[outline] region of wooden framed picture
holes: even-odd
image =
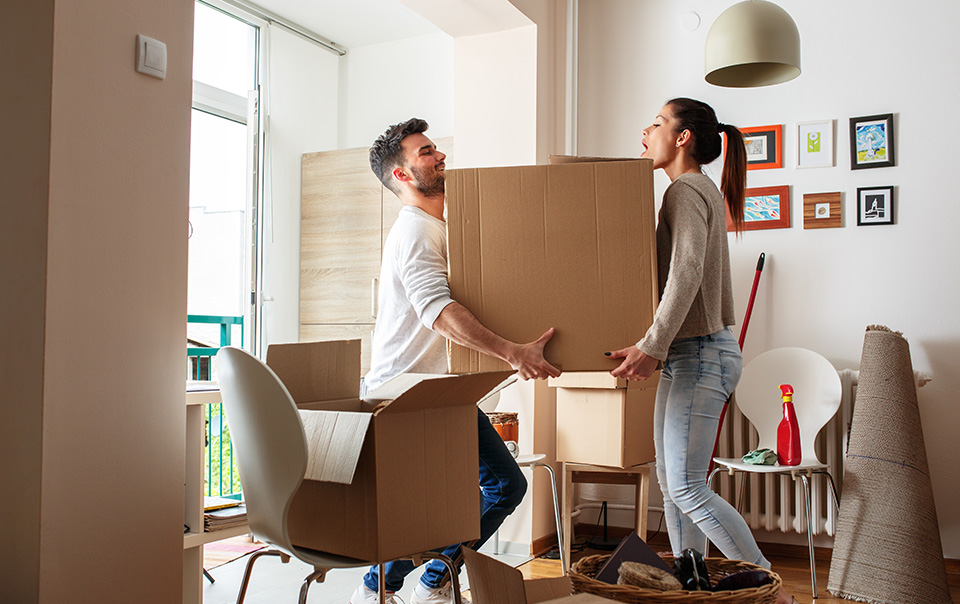
[[[782,125],[777,125],[743,128],[739,129],[744,137],[747,156],[747,170],[782,168]]]
[[[892,113],[878,115],[850,118],[850,139],[851,169],[859,169],[883,167],[890,167],[895,165],[895,152],[893,118]]]
[[[745,190],[744,217],[744,223],[743,227],[744,231],[783,228],[790,228],[789,185],[771,187],[749,188]],[[728,231],[734,231],[732,221],[728,218]]]
[[[833,139],[834,119],[818,121],[804,122],[797,124],[797,168],[830,167],[834,166],[834,146]]]
[[[894,186],[881,186],[879,187],[866,187],[857,189],[857,226],[894,224]]]
[[[840,192],[803,194],[803,229],[838,228],[842,226],[842,217],[841,204],[842,196]]]

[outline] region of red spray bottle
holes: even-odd
[[[778,426],[777,441],[777,454],[779,464],[783,466],[799,465],[802,461],[800,439],[799,426],[792,400],[793,396],[793,387],[788,384],[780,385],[783,407],[783,418]]]

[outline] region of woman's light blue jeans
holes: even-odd
[[[688,547],[702,552],[708,537],[728,559],[741,560],[768,568],[770,564],[761,553],[748,526],[736,509],[711,490],[706,480],[721,414],[725,402],[738,383],[742,370],[742,357],[737,341],[728,327],[718,332],[704,336],[676,339],[671,346],[661,374],[654,412],[654,434],[658,478],[664,498],[664,515],[673,554],[678,555]]]
[[[526,492],[527,482],[519,466],[483,411],[478,409],[479,479],[481,494],[480,539],[462,545],[475,550],[489,539],[521,502]],[[397,591],[403,586],[404,578],[416,568],[411,560],[400,560],[385,564],[384,578],[387,591]],[[449,580],[446,565],[434,559],[428,564],[419,581],[427,588],[437,588]],[[463,563],[461,544],[454,544],[442,550],[443,555],[449,556],[459,569]],[[373,591],[378,591],[378,566],[372,566],[363,578],[364,586]],[[436,491],[434,497],[444,497],[443,491]],[[435,463],[444,463],[443,458],[438,458]]]

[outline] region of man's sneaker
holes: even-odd
[[[418,582],[413,591],[411,600],[411,604],[454,604],[454,600],[452,592],[452,583],[448,583],[442,587],[436,588],[429,588]],[[471,604],[471,600],[461,594],[461,600],[462,604]]]
[[[378,592],[369,589],[362,583],[357,588],[349,600],[349,604],[380,604],[380,600]],[[402,600],[393,592],[386,592],[385,604],[403,604]]]

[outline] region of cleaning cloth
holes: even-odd
[[[753,465],[774,465],[777,461],[777,454],[772,450],[768,448],[754,450],[749,452],[742,457],[742,462]]]

